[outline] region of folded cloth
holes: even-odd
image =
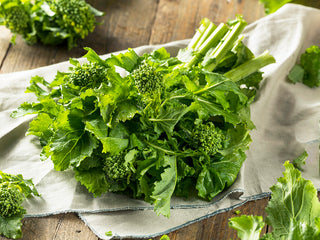
[[[302,176],[314,182],[316,188],[320,188],[319,165],[319,150],[320,88],[310,88],[300,83],[294,84],[288,82],[287,75],[291,68],[298,60],[301,53],[312,44],[320,46],[320,11],[315,9],[292,4],[287,4],[275,13],[267,16],[247,26],[244,32],[244,42],[257,56],[267,49],[275,57],[276,63],[263,68],[264,76],[256,101],[251,106],[252,119],[256,126],[251,135],[253,140],[245,162],[235,183],[228,189],[209,202],[202,201],[198,199],[184,199],[176,198],[172,199],[172,207],[170,219],[155,214],[151,205],[143,201],[112,193],[95,198],[82,186],[75,179],[72,171],[57,172],[50,161],[41,162],[39,158],[41,149],[35,137],[26,135],[28,124],[34,116],[27,116],[16,119],[11,119],[10,115],[22,102],[35,100],[32,95],[24,93],[31,77],[36,75],[43,76],[48,81],[53,79],[57,71],[67,71],[70,66],[69,62],[65,62],[32,70],[0,75],[0,153],[0,169],[8,173],[21,174],[26,178],[32,178],[38,190],[41,194],[41,198],[32,198],[24,203],[29,216],[42,216],[64,212],[77,212],[82,220],[102,239],[107,239],[105,232],[110,231],[117,236],[126,237],[150,237],[168,232],[193,222],[236,207],[250,200],[262,198],[270,194],[270,188],[282,174],[284,170],[283,163],[287,160],[293,160],[306,149],[309,155]],[[174,56],[179,49],[185,47],[190,40],[184,40],[161,45],[144,46],[134,49],[139,55],[159,48],[164,47]],[[110,55],[103,55],[102,58],[106,58]]]

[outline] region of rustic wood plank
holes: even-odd
[[[159,4],[158,11],[152,31],[152,35],[150,39],[150,44],[158,44],[178,40],[189,38],[193,36],[195,29],[199,26],[199,22],[206,17],[213,21],[216,24],[230,20],[235,18],[237,14],[242,14],[247,22],[250,23],[264,16],[263,6],[257,0],[235,1],[219,0],[215,1],[209,0],[201,0],[197,1],[191,0],[178,1],[166,0],[160,0]]]
[[[0,73],[2,73],[1,68],[4,62],[8,52],[11,46],[10,42],[11,36],[10,31],[4,26],[0,26]]]
[[[54,235],[49,237],[51,238],[49,239],[56,240],[63,240],[67,239],[78,240],[98,240],[98,237],[80,220],[79,219],[77,215],[73,213],[68,213],[70,214],[62,214],[63,217],[59,223],[56,230]]]

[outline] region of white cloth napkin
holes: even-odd
[[[313,44],[320,46],[320,10],[292,4],[287,4],[275,13],[261,19],[247,26],[244,32],[244,41],[256,56],[268,49],[278,62],[263,68],[265,78],[262,83],[257,99],[252,106],[252,119],[257,128],[251,133],[253,141],[247,154],[247,158],[235,183],[211,202],[207,202],[194,199],[187,200],[173,197],[171,215],[169,219],[155,214],[151,205],[139,200],[129,198],[119,194],[106,194],[98,198],[93,198],[75,179],[72,171],[57,172],[50,161],[41,162],[39,158],[40,148],[35,137],[31,136],[25,136],[29,122],[33,116],[28,116],[16,119],[10,118],[11,112],[17,108],[22,102],[34,100],[32,95],[24,93],[31,77],[37,75],[43,76],[48,80],[52,80],[57,71],[67,71],[70,64],[66,62],[27,71],[0,75],[0,170],[15,174],[20,173],[26,178],[32,178],[38,190],[41,194],[41,198],[33,198],[24,203],[29,216],[43,216],[57,213],[74,211],[78,213],[81,219],[102,239],[108,239],[104,232],[111,231],[116,235],[123,237],[150,237],[168,232],[188,224],[234,208],[250,200],[262,198],[270,194],[270,188],[282,174],[284,170],[283,163],[287,160],[293,160],[306,149],[309,155],[302,175],[306,178],[312,180],[316,188],[320,189],[319,160],[319,150],[320,88],[310,88],[300,84],[292,84],[287,81],[287,74],[307,47]],[[186,46],[189,40],[183,40],[162,45],[144,46],[134,49],[140,54],[151,51],[163,46],[174,56],[178,49]]]

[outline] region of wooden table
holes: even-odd
[[[93,0],[88,1],[96,8],[107,13],[98,20],[104,21],[85,40],[80,42],[79,47],[68,51],[66,46],[52,47],[39,45],[31,46],[26,45],[21,38],[17,36],[16,45],[10,44],[11,33],[4,27],[0,25],[0,73],[5,73],[31,69],[56,63],[67,60],[71,57],[81,57],[85,52],[82,47],[91,47],[99,54],[103,54],[149,44],[160,44],[192,37],[202,18],[207,17],[215,23],[225,22],[230,19],[234,19],[237,14],[241,14],[247,22],[251,23],[265,15],[263,6],[259,4],[259,0]],[[24,218],[23,223],[23,239],[32,240],[60,239],[65,240],[93,240],[100,239],[73,213],[69,213],[37,218]],[[268,201],[268,197],[260,200],[249,202],[231,211],[218,214],[209,218],[189,225],[168,234],[172,240],[177,240],[236,239],[236,232],[228,227],[228,219],[236,215],[234,210],[240,210],[242,214],[265,215],[264,209]],[[309,4],[320,8],[320,2],[316,0],[309,0]],[[262,232],[268,231],[266,226]],[[0,240],[7,239],[0,236]]]

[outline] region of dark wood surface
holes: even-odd
[[[29,46],[18,36],[15,45],[10,44],[11,33],[4,27],[0,25],[0,73],[5,73],[31,69],[56,63],[67,60],[71,57],[76,58],[85,55],[84,47],[91,47],[99,54],[103,54],[149,44],[160,44],[192,37],[202,18],[206,17],[216,23],[225,22],[233,18],[240,13],[249,24],[265,16],[263,6],[259,4],[259,0],[93,0],[89,1],[95,8],[105,12],[105,16],[99,18],[102,23],[84,40],[80,42],[79,47],[68,51],[66,46],[51,47],[40,45]],[[68,213],[36,218],[24,218],[23,223],[23,240],[44,240],[49,239],[60,240],[95,240],[100,239],[73,213]],[[261,200],[248,202],[234,210],[213,216],[207,219],[186,226],[168,234],[171,240],[200,240],[215,239],[222,240],[237,239],[236,232],[228,227],[228,219],[236,215],[235,210],[240,210],[242,214],[265,215],[264,209],[267,205],[268,197]],[[309,4],[320,8],[320,0],[310,0]],[[266,226],[262,232],[268,231]],[[0,240],[7,239],[0,236]]]

